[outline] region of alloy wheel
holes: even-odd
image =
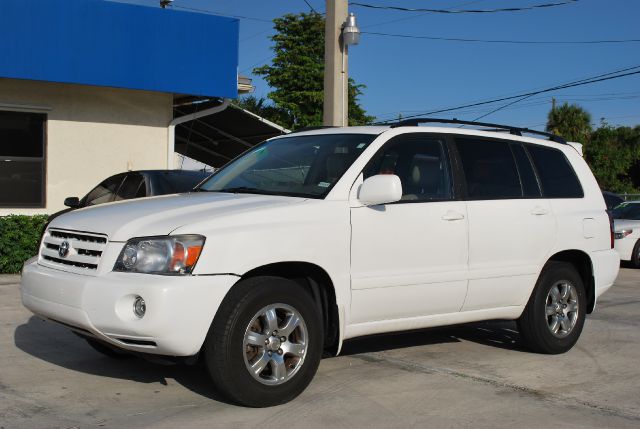
[[[266,306],[255,314],[246,328],[243,344],[245,365],[250,374],[258,381],[267,385],[279,385],[285,383],[297,374],[303,364],[307,350],[308,338],[308,332],[304,320],[299,312],[294,308],[286,304],[278,303]]]
[[[578,321],[579,313],[578,293],[576,288],[572,283],[563,280],[555,283],[550,289],[547,295],[545,309],[545,314],[550,332],[557,338],[564,338],[570,334]]]

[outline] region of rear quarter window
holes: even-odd
[[[542,189],[543,197],[548,198],[581,198],[585,196],[579,180],[573,168],[564,154],[559,150],[537,145],[527,145],[527,149],[532,159],[538,175]]]

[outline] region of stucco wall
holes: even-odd
[[[52,213],[63,208],[63,199],[69,196],[81,197],[101,181],[112,174],[129,170],[167,168],[167,126],[172,118],[172,94],[97,87],[6,79],[0,79],[0,109],[20,111],[19,106],[35,106],[37,111],[47,114],[46,163],[46,209],[10,209],[0,208],[0,215],[16,214]]]

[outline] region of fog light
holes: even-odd
[[[133,310],[136,317],[140,318],[144,317],[146,310],[146,304],[143,298],[139,296],[137,296],[134,301]]]

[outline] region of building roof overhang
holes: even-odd
[[[238,20],[209,14],[164,9],[100,0],[3,0],[0,18],[0,77],[100,86],[214,97],[235,98],[238,93]]]

